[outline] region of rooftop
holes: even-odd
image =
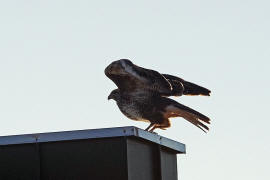
[[[185,153],[186,151],[185,144],[181,143],[154,133],[149,132],[139,128],[131,126],[125,127],[118,127],[112,128],[94,129],[82,130],[68,131],[56,132],[44,133],[28,134],[20,135],[4,136],[0,136],[0,146],[9,145],[21,144],[32,143],[53,142],[62,141],[76,140],[91,139],[103,138],[120,137],[133,137],[131,136],[137,137],[143,140],[149,141],[160,145],[178,152],[179,153]]]

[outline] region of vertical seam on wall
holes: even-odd
[[[162,175],[162,164],[161,160],[162,162],[161,157],[161,145],[158,145],[158,151],[159,161],[158,159],[159,163],[158,161],[159,165],[159,180],[163,180]]]
[[[36,148],[37,154],[36,152],[37,156],[37,164],[38,168],[37,166],[38,169],[37,172],[38,170],[37,175],[37,180],[40,180],[41,178],[41,163],[40,150],[39,143],[37,141],[39,139],[36,138],[36,144],[35,142],[36,146]]]
[[[125,145],[125,149],[126,163],[126,174],[127,180],[131,179],[129,177],[128,160],[129,159],[128,156],[129,158],[128,154],[128,140],[127,136],[124,136]]]

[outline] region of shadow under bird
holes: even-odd
[[[200,113],[167,97],[171,96],[194,95],[210,96],[211,91],[205,88],[175,76],[166,74],[162,74],[154,70],[144,68],[136,65],[127,59],[121,59],[111,63],[110,65],[106,67],[105,72],[106,76],[112,80],[117,85],[118,89],[113,90],[107,98],[115,100],[120,110],[124,115],[133,120],[149,122],[150,124],[145,130],[152,132],[157,128],[165,129],[171,126],[169,118],[176,117],[182,117],[196,126],[205,132],[209,129],[206,124],[210,124],[210,118]]]

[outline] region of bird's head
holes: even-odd
[[[118,89],[116,89],[112,91],[108,97],[108,100],[112,99],[116,101],[117,103],[120,99],[120,90]]]
[[[128,72],[127,69],[132,69],[133,64],[130,60],[126,59],[122,59],[115,61],[111,63],[111,64],[107,66],[105,70],[105,74],[108,76],[109,75],[127,75]]]

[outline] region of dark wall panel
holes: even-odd
[[[18,145],[0,146],[0,180],[38,180],[39,178],[39,166],[38,149],[36,144],[25,144],[23,145]]]
[[[110,180],[127,180],[126,157],[126,146],[124,138],[112,138],[110,139],[95,139],[89,140],[69,141],[65,142],[45,143],[41,144],[41,174],[42,180]]]
[[[127,141],[127,145],[128,167],[128,176],[129,176],[128,180],[160,180],[160,176],[159,157],[159,149],[157,145],[145,141],[141,141],[133,138],[128,138]]]
[[[175,152],[173,152],[165,148],[161,148],[160,153],[161,172],[162,180],[176,180],[178,179],[177,174],[177,158]]]

